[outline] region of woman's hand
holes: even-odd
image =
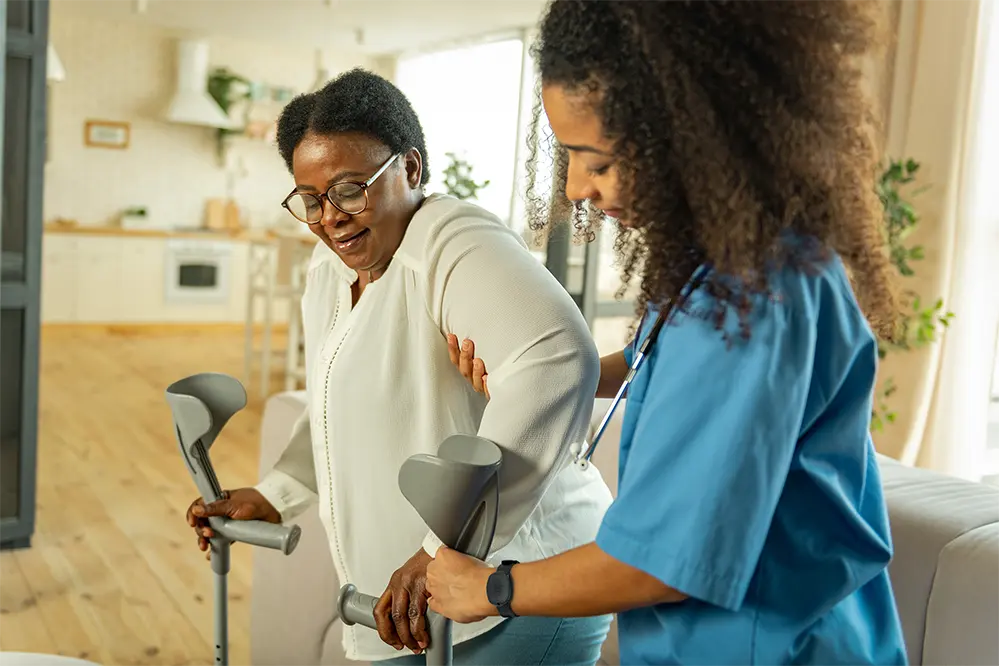
[[[379,636],[386,643],[399,650],[404,646],[418,654],[429,645],[429,635],[427,629],[426,616],[428,592],[426,586],[427,566],[433,559],[421,548],[400,568],[393,574],[387,587],[373,610]]]
[[[458,369],[461,374],[471,383],[475,391],[482,393],[489,399],[489,393],[487,385],[487,375],[483,359],[475,358],[474,343],[466,338],[459,348],[458,337],[450,333],[447,337],[450,360]]]
[[[427,567],[427,588],[430,594],[429,606],[434,611],[456,622],[463,623],[477,622],[496,613],[495,607],[489,602],[487,594],[487,582],[494,569],[478,560],[445,547],[441,547]]]
[[[208,522],[208,517],[223,517],[235,520],[261,520],[277,524],[281,523],[281,515],[259,491],[253,488],[241,488],[230,491],[223,491],[223,499],[207,504],[199,497],[188,508],[186,518],[189,525],[193,528],[198,537],[198,548],[206,553],[206,559],[210,559],[209,540],[215,535]]]

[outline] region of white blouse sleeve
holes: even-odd
[[[283,522],[289,520],[305,511],[318,498],[316,476],[312,448],[309,410],[307,406],[294,425],[288,445],[274,466],[260,481],[255,487],[272,505],[280,514]]]
[[[473,217],[459,217],[435,226],[427,236],[425,263],[432,315],[444,332],[473,340],[477,356],[483,359],[487,368],[490,396],[477,434],[498,444],[504,451],[500,480],[500,514],[492,547],[494,552],[509,543],[535,508],[567,458],[571,444],[585,439],[599,376],[599,357],[584,318],[564,288],[526,248],[518,235],[495,221]],[[424,548],[433,556],[441,542],[431,533],[424,542]]]

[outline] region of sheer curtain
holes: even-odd
[[[878,450],[903,462],[973,479],[984,476],[990,382],[999,304],[989,285],[996,285],[999,250],[997,207],[990,199],[999,180],[996,170],[999,62],[994,1],[986,0],[919,1],[902,3],[898,50],[888,129],[887,153],[896,158],[912,158],[923,164],[918,181],[931,187],[914,202],[922,218],[912,241],[926,246],[926,259],[919,264],[914,286],[926,300],[941,297],[956,317],[940,343],[922,350],[889,356],[882,368],[882,377],[892,377],[899,388],[893,399],[900,420],[877,436]]]

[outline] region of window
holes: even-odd
[[[999,283],[999,270],[991,259],[999,254],[999,216],[994,201],[995,183],[999,182],[999,169],[996,165],[995,156],[999,151],[999,124],[992,119],[999,118],[999,13],[992,3],[983,3],[980,19],[983,23],[981,37],[984,41],[981,52],[982,82],[976,141],[976,159],[972,169],[976,179],[972,186],[974,193],[971,215],[983,231],[982,239],[990,245],[985,263],[992,275],[980,275],[987,285]],[[985,316],[986,325],[993,329],[985,334],[993,336],[989,403],[984,480],[999,484],[999,327],[996,320],[999,315],[994,297],[986,287],[984,294],[993,301],[982,305],[992,305],[991,320]]]
[[[509,224],[512,218],[522,134],[520,130],[524,50],[524,39],[517,37],[403,57],[398,60],[395,81],[411,102],[422,123],[426,138],[431,179],[429,185],[432,191],[445,192],[444,171],[448,163],[447,153],[451,152],[472,166],[471,178],[477,182],[488,180],[489,184],[479,192],[476,202]]]

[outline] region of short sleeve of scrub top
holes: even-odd
[[[629,390],[627,412],[662,415],[626,425],[636,426],[629,449],[622,452],[619,495],[606,514],[596,543],[609,554],[650,574],[688,595],[724,608],[738,610],[751,577],[791,459],[808,387],[808,378],[798,372],[814,351],[814,339],[803,327],[809,313],[797,318],[769,301],[757,307],[763,311],[752,320],[751,338],[725,340],[709,317],[697,316],[707,303],[696,296],[690,301],[688,314],[679,314],[662,332],[644,371]],[[725,330],[739,335],[735,316]],[[784,443],[780,446],[764,446],[763,442]],[[674,487],[662,486],[666,477]]]

